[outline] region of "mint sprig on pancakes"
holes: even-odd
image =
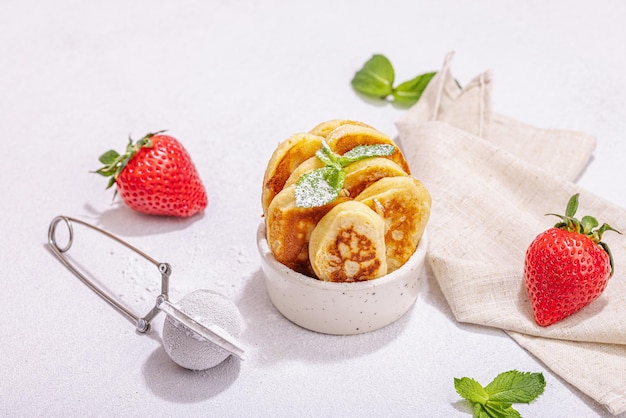
[[[322,206],[331,202],[337,198],[343,188],[346,174],[344,168],[348,165],[355,162],[369,158],[378,157],[383,157],[391,155],[395,152],[395,146],[387,144],[359,145],[342,155],[334,153],[325,141],[322,141],[322,147],[314,154],[325,166],[302,175],[298,181],[295,188],[296,206],[306,208]]]

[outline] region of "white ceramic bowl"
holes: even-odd
[[[267,291],[274,305],[287,319],[304,328],[321,333],[343,335],[364,333],[384,327],[402,317],[415,302],[421,277],[423,273],[426,252],[428,243],[426,231],[421,239],[415,252],[401,268],[380,278],[368,281],[347,283],[324,282],[299,273],[278,262],[274,257],[267,243],[264,220],[257,230],[257,243],[261,258]]]

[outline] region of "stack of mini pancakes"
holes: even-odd
[[[277,261],[298,272],[324,281],[349,282],[376,279],[401,267],[413,254],[423,233],[430,214],[431,198],[425,186],[411,175],[409,166],[400,149],[388,136],[361,122],[345,120],[332,120],[320,124],[307,133],[295,134],[279,144],[268,163],[263,182],[262,203],[266,226],[267,241]],[[344,188],[335,200],[323,206],[305,208],[296,206],[295,188],[300,176],[325,165],[314,155],[322,146],[322,140],[336,153],[341,155],[359,145],[389,144],[395,146],[395,151],[387,157],[368,158],[346,166]]]

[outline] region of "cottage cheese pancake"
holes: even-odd
[[[364,123],[358,121],[341,119],[333,119],[319,124],[310,131],[311,134],[317,135],[326,138],[330,133],[337,128],[344,125],[353,125],[365,127],[373,129],[372,127]]]
[[[314,156],[316,151],[320,149],[323,138],[309,133],[300,133],[293,135],[278,145],[268,163],[264,177],[262,195],[262,202],[263,212],[266,216],[269,205],[273,199],[283,188],[286,181],[294,170],[304,161]]]
[[[344,185],[346,195],[353,198],[357,196],[366,188],[380,179],[386,177],[408,176],[408,174],[397,164],[391,160],[381,157],[377,157],[356,162],[349,165],[345,168],[346,175]]]
[[[411,174],[409,165],[401,151],[390,137],[372,128],[354,125],[348,125],[346,124],[338,127],[328,134],[326,141],[332,150],[341,155],[354,148],[360,145],[389,144],[395,146],[395,152],[388,157],[386,157],[397,163],[407,174]]]
[[[272,201],[268,209],[266,218],[267,234],[268,243],[277,261],[294,270],[303,274],[314,277],[309,261],[309,241],[311,233],[321,218],[335,206],[346,199],[339,198],[327,205],[311,208],[305,208],[297,207],[295,201],[295,185],[283,189]]]
[[[285,183],[284,187],[286,187],[297,183],[301,176],[314,170],[322,167],[325,165],[316,157],[314,156],[302,162],[291,174]]]
[[[423,233],[430,215],[431,203],[431,195],[420,181],[412,177],[386,177],[379,180],[368,187],[354,199],[371,208],[385,219],[385,241],[388,272],[392,272],[402,266],[414,252]]]
[[[311,233],[309,249],[309,257],[315,274],[320,280],[336,282],[349,282],[369,280],[384,276],[387,272],[387,265],[385,251],[385,227],[384,220],[375,212],[363,203],[355,201],[346,201],[334,207],[321,219]]]

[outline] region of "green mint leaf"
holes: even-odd
[[[346,172],[342,169],[337,169],[334,167],[329,167],[328,171],[325,174],[325,181],[339,193],[343,188],[345,181]]]
[[[429,83],[436,73],[437,72],[430,72],[418,76],[410,80],[403,82],[393,89],[392,95],[397,103],[406,106],[410,106],[416,103]]]
[[[408,107],[416,103],[431,80],[435,76],[436,72],[428,72],[401,83],[394,87],[395,71],[390,61],[383,54],[374,54],[363,66],[360,70],[356,72],[351,82],[353,89],[364,95],[379,99],[386,99],[391,95],[395,103],[404,107]],[[457,86],[461,87],[456,79]]]
[[[342,189],[346,173],[331,166],[327,166],[302,175],[296,184],[295,193],[297,207],[307,208],[321,206],[331,202],[338,197],[340,190]]]
[[[316,152],[316,157],[327,166],[331,166],[339,170],[342,168],[342,167],[339,161],[340,156],[333,152],[325,141],[322,141],[322,148]]]
[[[389,156],[393,154],[396,149],[393,145],[387,144],[375,144],[371,145],[359,145],[345,153],[345,154],[338,159],[343,168],[344,167],[354,162],[369,158]]]
[[[510,405],[512,404],[502,404],[489,402],[485,405],[481,406],[483,410],[487,417],[494,418],[521,418],[521,414]]]
[[[454,378],[454,383],[455,389],[459,395],[473,403],[477,403],[482,405],[486,404],[489,399],[489,395],[483,387],[476,380],[466,377],[461,378]]]
[[[322,148],[316,151],[316,156],[325,166],[302,175],[296,184],[295,192],[296,196],[296,206],[305,208],[321,206],[331,202],[338,197],[344,186],[346,174],[344,167],[354,162],[369,158],[383,156],[388,156],[394,153],[396,149],[393,145],[387,144],[360,145],[347,152],[342,157],[331,150],[326,142],[322,140]]]
[[[476,380],[466,377],[460,378],[454,378],[454,385],[458,394],[472,403],[473,413],[474,418],[519,418],[521,414],[512,407],[512,403],[529,403],[542,394],[545,388],[545,380],[542,373],[520,372],[516,370],[512,370],[500,374],[484,388]]]
[[[474,402],[472,410],[474,418],[522,418],[518,411],[512,408],[511,404],[505,404],[494,402],[489,401],[485,404],[475,403]]]
[[[472,403],[473,407],[472,409],[474,418],[490,418],[490,416],[488,413],[481,404],[477,403]]]
[[[490,383],[484,388],[488,394],[490,402],[509,403],[507,404],[518,403],[529,403],[543,393],[546,385],[544,377],[542,373],[520,372],[516,370],[512,370],[500,374]]]
[[[374,54],[371,59],[366,62],[360,70],[356,72],[351,82],[352,87],[358,92],[370,96],[378,98],[384,98],[391,94],[393,90],[393,84],[395,76],[393,67],[388,59],[384,55]]]

